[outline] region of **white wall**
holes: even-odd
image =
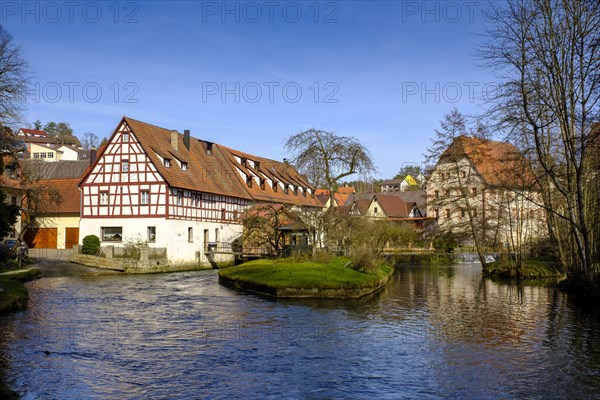
[[[214,222],[207,222],[176,220],[166,220],[162,218],[82,218],[80,224],[80,243],[85,236],[93,234],[101,238],[101,227],[110,227],[121,226],[123,235],[122,245],[128,241],[147,241],[147,226],[156,226],[156,242],[148,243],[149,247],[167,248],[167,255],[170,262],[175,263],[186,263],[199,261],[205,264],[209,261],[204,254],[204,229],[208,230],[208,242],[215,242],[215,230],[219,229],[219,242],[230,242],[242,234],[243,229],[241,224],[225,224]],[[193,242],[188,242],[188,227],[193,228]],[[119,242],[101,242],[102,246],[115,245]],[[222,261],[226,259],[232,259],[232,256],[220,257],[215,261]],[[197,257],[198,251],[200,255],[200,261]]]

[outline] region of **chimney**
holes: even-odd
[[[184,130],[184,135],[183,142],[185,146],[188,151],[190,150],[190,130]]]
[[[93,165],[96,159],[97,155],[97,150],[95,147],[91,147],[89,151],[89,164],[90,166]]]
[[[178,139],[179,133],[175,130],[171,130],[170,140],[172,148],[176,151],[178,151]]]

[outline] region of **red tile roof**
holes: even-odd
[[[47,206],[43,207],[42,211],[46,213],[80,213],[80,206],[81,196],[80,191],[78,188],[79,178],[74,179],[66,179],[48,180],[40,181],[36,183],[45,190],[51,191],[59,195],[58,202],[49,199]]]
[[[312,189],[304,177],[294,168],[288,164],[238,151],[221,145],[191,137],[189,151],[184,144],[184,136],[177,132],[177,151],[171,144],[171,130],[123,116],[122,123],[126,124],[161,175],[170,186],[202,192],[218,194],[262,202],[271,202],[320,207],[318,200],[309,194],[305,195],[300,189],[296,195],[293,187],[302,187]],[[187,164],[187,170],[183,170],[175,165],[167,168],[161,158],[178,159]],[[267,178],[291,186],[286,194],[280,186],[277,192],[266,182]],[[248,161],[244,167],[236,158],[237,157],[260,163],[252,167]],[[246,184],[247,175],[260,179],[253,179],[251,187]],[[84,174],[81,183],[85,180],[91,169]],[[208,154],[207,146],[212,146],[212,154]],[[104,148],[98,154],[97,160],[101,159]],[[116,129],[113,136],[117,133]]]
[[[19,130],[27,134],[39,135],[46,136],[48,135],[47,132],[40,130],[29,129],[25,128],[22,128]]]
[[[446,160],[452,161],[465,156],[469,159],[485,182],[486,184],[494,186],[523,187],[533,185],[535,178],[528,162],[521,152],[511,143],[472,137],[462,136],[458,136],[453,142],[444,152],[440,158],[442,162]]]
[[[398,196],[388,195],[378,193],[373,196],[381,206],[386,215],[390,218],[405,218],[409,217],[410,212],[415,203],[408,203],[404,201]]]

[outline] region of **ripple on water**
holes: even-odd
[[[481,399],[562,398],[593,398],[600,390],[600,325],[598,315],[578,308],[563,295],[548,288],[506,286],[482,279],[478,267],[463,265],[447,268],[400,268],[388,286],[375,295],[359,300],[271,300],[236,292],[218,285],[215,271],[207,271],[152,275],[49,278],[30,283],[30,310],[1,318],[0,361],[8,361],[8,383],[26,398],[63,399],[73,398],[106,399],[180,398],[341,399],[351,398],[414,399],[467,398]]]

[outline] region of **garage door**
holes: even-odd
[[[57,228],[38,228],[36,229],[29,230],[25,238],[26,242],[30,248],[57,248]]]
[[[79,228],[66,228],[65,247],[67,249],[71,249],[73,246],[78,245],[79,232]]]

